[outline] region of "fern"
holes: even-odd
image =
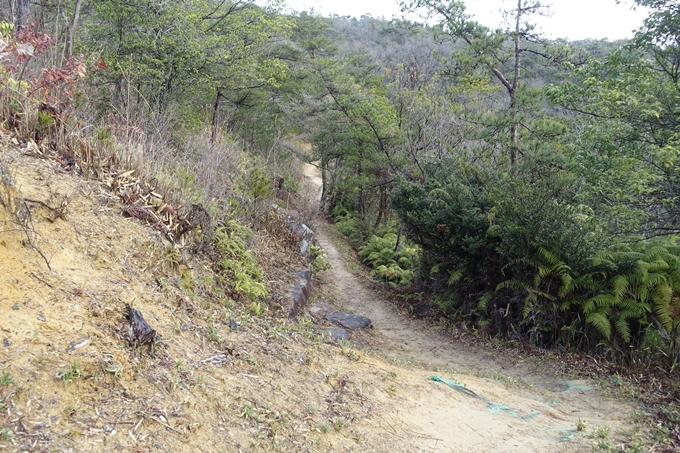
[[[383,280],[400,285],[404,285],[410,283],[414,276],[413,268],[416,267],[419,252],[415,248],[402,245],[398,249],[397,244],[398,239],[397,235],[391,232],[387,232],[382,236],[371,236],[367,243],[359,249],[359,255],[365,263],[374,268],[373,273]]]
[[[611,324],[608,318],[608,311],[602,308],[597,311],[592,312],[586,316],[586,323],[591,325],[603,336],[608,339],[611,338]]]
[[[494,292],[490,291],[488,291],[481,297],[477,303],[477,308],[482,311],[486,310],[488,303],[492,298],[494,294]]]
[[[447,285],[450,286],[454,284],[460,280],[464,274],[464,268],[460,268],[450,272],[450,276],[447,282]]]
[[[225,225],[216,228],[213,238],[213,244],[219,255],[219,259],[215,263],[216,268],[220,275],[222,282],[229,287],[234,295],[240,295],[250,299],[267,296],[267,291],[265,286],[262,282],[264,274],[251,250],[247,250],[246,241],[252,238],[252,231],[230,219]]]

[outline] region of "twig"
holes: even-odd
[[[169,425],[170,424],[165,423],[161,420],[153,416],[150,416],[149,418],[167,428],[173,431],[182,436],[184,435],[183,433]]]
[[[32,248],[40,254],[46,263],[49,270],[52,271],[49,261],[46,257],[33,243],[31,239],[28,231],[29,231],[28,225],[25,225],[24,232],[26,233],[27,239]],[[31,225],[30,230],[35,231],[32,225],[32,221],[31,214],[25,199],[24,198],[23,203],[27,213],[28,218],[27,223]]]
[[[54,213],[54,217],[47,218],[52,222],[58,218],[62,218],[60,219],[65,220],[65,215],[64,208],[63,204],[60,208],[54,208],[49,205],[43,201],[29,198],[23,198],[24,201],[27,202],[39,204],[46,208],[50,210]]]
[[[53,289],[54,289],[54,286],[36,275],[32,272],[30,272],[29,275],[30,275],[43,283],[49,287]]]

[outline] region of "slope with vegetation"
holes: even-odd
[[[677,243],[678,95],[678,2],[673,0],[636,0],[652,12],[631,42],[550,42],[535,34],[530,17],[544,9],[536,2],[520,0],[509,12],[511,27],[494,31],[469,19],[462,3],[431,0],[405,1],[402,8],[438,19],[429,26],[403,20],[324,18],[307,13],[285,14],[278,3],[186,1],[76,1],[34,4],[21,0],[2,5],[0,94],[3,146],[2,179],[3,245],[19,256],[27,250],[52,273],[44,276],[35,268],[7,283],[30,311],[45,309],[24,292],[27,277],[50,290],[43,296],[63,301],[58,310],[74,316],[87,305],[70,299],[86,298],[91,315],[113,311],[97,328],[112,332],[123,310],[119,302],[149,301],[171,296],[191,321],[170,329],[181,339],[196,326],[202,353],[212,343],[251,376],[252,352],[239,353],[225,343],[223,330],[235,316],[249,318],[277,312],[287,287],[304,264],[296,254],[272,200],[308,221],[314,209],[300,195],[301,159],[320,169],[322,206],[379,279],[390,283],[406,311],[516,342],[526,348],[552,348],[601,356],[620,365],[636,364],[660,370],[673,382],[680,353],[680,248]],[[127,238],[99,223],[91,235],[80,225],[59,226],[80,203],[92,203],[100,197],[108,206],[84,208],[109,216],[113,210],[154,227],[157,238],[150,242],[142,230]],[[32,155],[71,178],[78,174],[100,183],[77,183],[43,193],[20,178],[21,165],[38,166],[22,154]],[[88,366],[105,370],[101,376],[73,361],[57,373],[63,381],[92,382],[82,376],[112,378],[111,393],[122,392],[114,385],[119,358],[109,335],[111,355],[91,360]],[[671,384],[653,409],[663,442],[677,443],[677,389]],[[247,399],[242,408],[243,429],[268,422],[275,447],[282,414]],[[128,293],[87,296],[92,280],[110,278],[97,261],[120,267],[115,282]],[[267,342],[270,335],[313,337],[305,328],[268,320],[258,341]],[[204,381],[192,381],[201,362],[192,359],[191,373],[176,364],[177,385],[195,396]],[[131,439],[142,424],[170,422],[150,405],[133,421],[117,412],[119,423],[135,424]],[[46,250],[49,234],[73,227],[81,244]],[[5,435],[32,432],[8,414]],[[75,260],[89,263],[92,273],[62,267]],[[30,176],[52,184],[47,165]],[[18,305],[10,314],[30,326],[27,313]],[[183,435],[195,428],[197,412],[184,420]],[[115,251],[117,239],[134,245],[136,252]],[[35,343],[53,347],[37,327]],[[166,322],[174,316],[169,309],[155,321]],[[175,379],[171,370],[156,381]],[[144,299],[144,285],[156,296]],[[133,356],[134,367],[148,356]],[[301,441],[292,430],[288,442]],[[140,276],[124,277],[127,268]]]

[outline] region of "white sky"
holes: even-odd
[[[549,38],[567,38],[573,40],[592,38],[597,39],[606,38],[613,40],[632,37],[634,29],[640,27],[647,14],[646,10],[639,8],[632,10],[633,0],[622,0],[619,5],[615,0],[544,0],[540,3],[551,5],[552,17],[533,16],[529,22],[537,24],[543,35]],[[333,14],[358,17],[367,13],[375,17],[390,19],[394,16],[402,17],[396,0],[285,0],[287,5],[297,11],[308,10],[313,7],[317,13],[326,16]],[[517,0],[464,0],[466,4],[466,11],[482,24],[492,27],[500,25],[502,21],[501,9],[510,9]]]

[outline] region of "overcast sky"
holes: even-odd
[[[537,16],[530,21],[537,24],[545,36],[551,38],[567,38],[573,40],[589,38],[614,40],[633,37],[633,30],[641,26],[647,12],[639,8],[632,10],[632,0],[622,0],[619,5],[615,0],[543,0],[544,4],[551,5],[552,17],[546,18]],[[296,11],[308,10],[313,7],[315,11],[325,16],[332,14],[347,15],[358,17],[367,13],[375,17],[384,17],[390,20],[393,16],[402,17],[396,0],[286,0],[287,5]],[[468,13],[474,15],[474,19],[487,26],[494,27],[501,24],[503,18],[498,10],[511,8],[517,0],[465,0]]]

